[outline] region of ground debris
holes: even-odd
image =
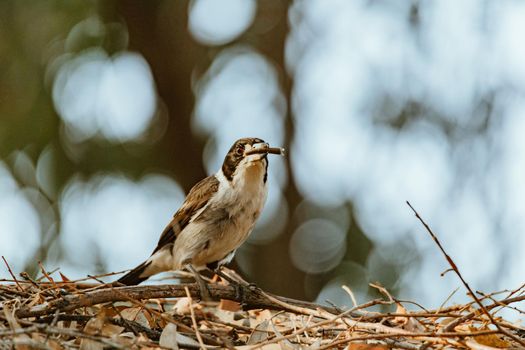
[[[102,349],[106,348],[129,349],[197,349],[201,348],[276,349],[347,349],[351,350],[449,348],[493,349],[502,348],[521,348],[521,344],[508,334],[524,340],[525,327],[503,320],[495,312],[525,299],[525,289],[487,294],[482,298],[496,325],[474,302],[446,307],[436,310],[408,311],[403,303],[389,295],[352,308],[323,306],[294,300],[269,294],[255,287],[247,287],[241,300],[236,300],[237,290],[224,282],[210,284],[210,292],[216,301],[200,302],[198,289],[194,284],[122,287],[100,284],[89,284],[63,279],[63,282],[5,281],[0,284],[0,348],[33,349]],[[378,305],[392,312],[369,311],[371,307]]]

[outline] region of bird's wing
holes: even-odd
[[[172,220],[167,226],[161,235],[157,245],[152,254],[152,255],[167,245],[174,243],[177,236],[186,226],[200,209],[204,207],[211,197],[219,189],[219,181],[213,174],[200,181],[191,189],[179,210],[174,214],[174,218]]]

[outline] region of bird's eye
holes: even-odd
[[[236,150],[236,154],[240,156],[244,154],[244,147],[243,145],[239,145]]]

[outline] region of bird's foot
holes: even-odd
[[[214,270],[214,273],[222,279],[226,281],[231,285],[235,285],[244,284],[243,281],[236,279],[230,276],[222,271],[221,268],[218,268]]]
[[[233,270],[221,266],[214,270],[213,269],[214,273],[230,284],[234,289],[234,300],[240,303],[241,307],[245,306],[250,305],[249,301],[253,299],[253,295],[261,290],[255,283],[251,283],[246,281]]]
[[[251,304],[250,300],[254,300],[254,294],[257,294],[261,289],[255,285],[257,284],[251,283],[233,283],[232,285],[235,290],[235,300],[238,301],[242,309],[243,308]]]
[[[210,301],[212,300],[211,295],[211,293],[208,287],[208,285],[204,280],[200,279],[196,279],[196,282],[199,289],[199,293],[201,301]]]
[[[204,281],[202,277],[198,272],[191,264],[187,264],[186,266],[189,271],[191,271],[195,279],[197,285],[199,289],[199,293],[201,301],[210,301],[212,300],[211,295],[211,293],[206,282]]]

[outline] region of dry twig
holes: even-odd
[[[468,291],[470,295],[475,301],[483,312],[489,319],[494,326],[502,333],[511,338],[517,342],[523,347],[525,347],[525,341],[524,341],[518,337],[502,328],[499,324],[494,318],[476,295],[469,285],[463,277],[459,270],[457,266],[452,259],[447,253],[436,236],[428,225],[421,217],[417,211],[413,208],[411,204],[407,201],[407,205],[411,208],[414,213],[416,217],[422,224],[430,235],[441,251],[449,264],[461,281]]]

